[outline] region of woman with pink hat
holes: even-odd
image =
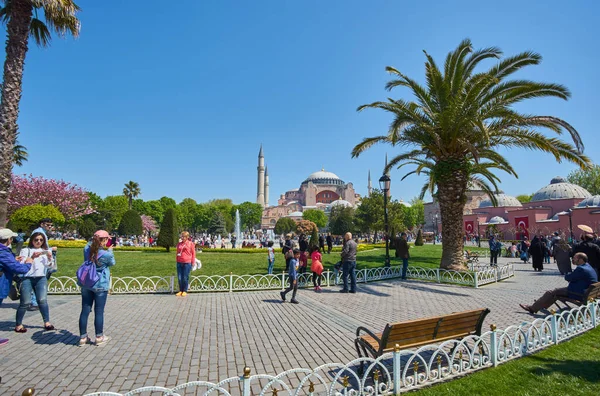
[[[98,281],[90,288],[80,284],[81,288],[82,302],[82,309],[79,320],[79,325],[80,335],[79,346],[83,346],[92,342],[87,334],[87,326],[88,318],[93,306],[95,316],[94,320],[95,332],[95,345],[100,346],[109,341],[109,337],[104,334],[104,310],[108,296],[108,292],[110,285],[110,267],[116,264],[112,248],[105,249],[110,236],[107,231],[99,230],[94,235],[92,241],[88,243],[84,249],[84,261],[93,261],[96,265],[97,272],[100,277]]]

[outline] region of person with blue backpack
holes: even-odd
[[[104,311],[110,286],[110,267],[115,266],[115,258],[111,247],[107,249],[106,246],[110,237],[107,231],[99,230],[94,235],[91,242],[88,243],[84,249],[84,262],[77,272],[78,283],[81,287],[82,303],[82,308],[79,320],[79,325],[80,335],[79,346],[84,346],[91,342],[87,332],[87,328],[88,318],[93,306],[94,308],[95,346],[101,346],[107,343],[110,338],[104,334]]]

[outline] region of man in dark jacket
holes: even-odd
[[[521,308],[532,314],[534,314],[542,309],[546,309],[556,302],[559,297],[566,297],[579,300],[581,301],[586,289],[592,284],[598,282],[597,274],[587,261],[586,255],[580,252],[575,254],[572,259],[576,269],[572,272],[565,275],[565,278],[569,283],[568,287],[560,288],[548,291],[531,305],[526,305],[520,304]]]
[[[332,249],[333,243],[333,238],[329,232],[326,238],[326,242],[328,247],[328,249],[327,253],[330,254]]]
[[[409,250],[409,246],[407,242],[407,234],[404,232],[402,232],[399,239],[396,240],[396,251],[395,256],[401,258],[403,262],[402,275],[402,279],[406,279],[406,275],[408,266],[408,260],[410,257]]]
[[[597,276],[600,272],[600,247],[593,242],[593,231],[590,226],[582,225],[577,226],[584,232],[581,236],[581,242],[573,247],[573,256],[577,253],[583,253],[587,256],[587,260],[591,266],[595,269]]]
[[[18,274],[26,274],[31,268],[32,258],[27,258],[26,264],[20,264],[20,257],[15,258],[11,249],[12,239],[18,235],[6,227],[5,229],[0,229],[0,306],[2,303],[3,299],[7,297],[13,280],[13,275]],[[5,345],[8,341],[8,339],[0,338],[0,345]]]
[[[348,231],[344,236],[344,242],[341,254],[342,267],[343,273],[343,289],[339,292],[346,293],[356,293],[356,264],[357,244],[352,238],[352,234]],[[350,290],[348,290],[348,277],[350,277]]]

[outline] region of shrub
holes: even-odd
[[[424,245],[422,231],[423,230],[419,229],[417,235],[415,242],[415,246],[422,246]]]
[[[309,244],[309,248],[311,251],[314,247],[315,248],[319,247],[319,237],[317,229],[317,227],[315,227],[312,232],[310,237]]]
[[[316,224],[314,222],[307,220],[301,220],[297,223],[296,228],[296,230],[298,234],[303,234],[308,235],[312,234],[313,230],[316,230],[317,228]]]
[[[89,240],[93,235],[97,229],[97,226],[95,222],[90,218],[86,218],[81,224],[78,228],[78,232],[80,236],[86,240]]]
[[[296,221],[290,218],[286,217],[280,217],[282,218],[278,219],[274,230],[275,234],[281,235],[282,234],[286,234],[296,230],[297,224],[296,226]]]
[[[175,247],[178,241],[178,235],[177,216],[174,208],[170,208],[165,211],[165,213],[160,229],[159,235],[157,241],[157,245],[166,248],[167,252],[169,252],[171,247]]]
[[[48,205],[34,204],[36,205],[25,206],[18,209],[11,215],[10,221],[14,229],[21,229],[26,230],[35,228],[39,223],[39,221],[45,218],[50,218],[53,222],[62,223],[66,220],[64,217],[56,207],[52,205]]]
[[[118,228],[119,235],[124,235],[128,236],[133,235],[137,236],[143,234],[143,229],[142,220],[139,214],[134,210],[129,210],[124,213]]]
[[[224,216],[220,211],[216,211],[213,215],[208,228],[208,232],[213,235],[224,235],[226,232],[226,221]]]

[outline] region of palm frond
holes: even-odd
[[[44,22],[36,18],[32,18],[30,25],[30,36],[35,40],[36,44],[42,47],[47,47],[50,43],[51,39],[51,35],[49,29]]]
[[[351,156],[352,158],[356,158],[363,152],[375,144],[380,143],[386,142],[389,138],[386,136],[375,136],[377,137],[364,138],[362,142],[358,144],[352,149]]]

